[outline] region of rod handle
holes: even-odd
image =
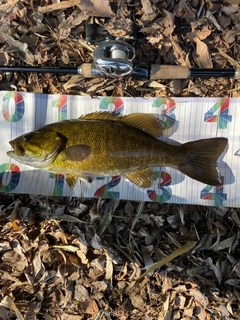
[[[189,68],[185,66],[178,66],[164,65],[160,65],[155,64],[151,65],[151,75],[150,79],[152,80],[169,79],[185,79],[189,78],[190,72]]]
[[[226,77],[231,78],[240,79],[240,68],[224,69],[191,69],[185,66],[181,66],[161,65],[154,64],[150,66],[142,65],[134,65],[133,72],[132,76],[137,79],[145,80],[149,80],[183,79],[187,79],[190,77]],[[102,77],[106,76],[93,64],[87,63],[83,63],[78,69],[78,73],[82,75],[85,78]]]
[[[185,79],[189,78],[190,73],[189,75],[190,70],[188,67],[180,66],[161,65],[153,64],[150,69],[150,78],[151,80],[172,79]],[[80,67],[80,71],[79,73],[85,78],[99,77],[104,76],[100,71],[96,69],[96,68],[93,64],[87,63],[82,63]],[[143,76],[144,79],[149,79],[149,76]]]
[[[81,65],[81,75],[85,78],[91,78],[93,77],[92,70],[92,64],[90,63],[84,63],[82,64]]]

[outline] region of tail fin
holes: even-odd
[[[185,156],[182,158],[178,169],[191,178],[210,185],[216,186],[222,184],[221,178],[217,164],[217,160],[226,147],[228,142],[228,138],[209,138],[186,143],[181,146],[183,152]]]

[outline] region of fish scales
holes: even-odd
[[[124,171],[132,171],[138,168],[145,167],[150,165],[154,166],[160,163],[163,165],[170,163],[176,166],[176,157],[171,159],[171,153],[168,149],[169,145],[159,140],[155,139],[146,133],[138,129],[107,121],[85,121],[78,120],[76,121],[67,121],[48,126],[53,130],[62,134],[68,138],[66,148],[77,145],[87,145],[92,148],[88,157],[80,162],[75,162],[68,159],[65,155],[60,153],[56,159],[49,165],[48,170],[65,173],[72,173],[102,175],[116,175],[120,174]],[[70,133],[69,126],[72,128]]]

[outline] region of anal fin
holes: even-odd
[[[91,183],[92,182],[92,178],[89,176],[80,176],[72,174],[66,174],[65,177],[67,183],[71,190],[74,189],[74,188],[76,184],[78,179],[82,179],[89,183]]]
[[[153,182],[153,172],[152,168],[145,168],[140,170],[125,174],[125,178],[126,178],[133,183],[138,186],[142,188],[147,188],[151,186]]]
[[[66,174],[65,177],[67,183],[71,190],[74,189],[75,185],[76,185],[77,181],[79,178],[80,177],[72,174]]]

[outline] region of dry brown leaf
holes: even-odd
[[[240,4],[240,0],[226,0],[228,3],[233,4]]]
[[[54,233],[54,237],[56,237],[58,241],[59,241],[63,244],[67,245],[68,243],[67,239],[67,235],[63,232],[62,231],[58,231]]]
[[[206,13],[206,18],[215,26],[217,30],[222,31],[223,31],[222,27],[221,27],[213,14],[214,13],[208,10]]]
[[[9,51],[16,53],[20,58],[28,64],[30,65],[34,65],[35,64],[35,60],[34,56],[29,50],[27,44],[16,40],[6,33],[4,32],[0,32],[0,33],[3,37],[10,47],[8,50]]]
[[[229,16],[234,13],[238,11],[239,10],[239,6],[236,2],[236,4],[233,4],[229,6],[223,6],[221,9],[221,11],[225,13],[228,17]],[[239,4],[240,4],[240,0],[239,0]]]
[[[99,309],[97,304],[95,300],[87,300],[89,301],[85,301],[80,304],[82,310],[84,314],[93,315],[97,316],[96,315],[99,311]]]
[[[85,16],[79,12],[75,13],[74,13],[66,19],[61,22],[58,26],[58,34],[60,37],[60,39],[64,39],[70,35],[72,28],[76,27],[76,26],[81,24],[85,19],[86,21],[86,16]]]
[[[224,36],[224,40],[228,43],[230,44],[234,43],[234,42],[236,38],[236,35],[237,37],[240,33],[240,31],[238,30],[234,30],[234,29],[232,30],[228,30]]]
[[[235,60],[224,52],[224,51],[219,48],[218,49],[219,53],[228,60],[231,64],[237,68],[240,68],[240,64]]]
[[[162,34],[167,37],[171,35],[175,27],[174,22],[175,17],[175,13],[168,12],[167,10],[163,10],[165,17],[161,18],[155,20],[155,23],[158,23]]]
[[[207,37],[211,35],[212,31],[212,30],[209,29],[208,26],[204,26],[203,28],[196,30],[192,32],[187,33],[187,36],[190,41],[195,41],[195,37],[197,37],[201,40],[203,40],[207,38]]]
[[[91,261],[90,265],[95,268],[99,269],[100,271],[104,271],[106,266],[106,257],[105,255],[101,255],[99,256],[95,259]]]
[[[222,241],[218,244],[219,245],[214,246],[214,250],[218,250],[216,251],[222,250],[228,248],[230,253],[231,249],[231,248],[236,237],[235,235]]]
[[[179,95],[186,86],[187,84],[186,80],[174,79],[171,83],[169,87],[170,91],[175,95]]]
[[[110,6],[110,2],[107,0],[95,0],[92,2],[88,0],[80,0],[78,6],[82,11],[82,12],[85,16],[85,20],[86,19],[90,16],[100,17],[105,18],[109,18],[113,17],[113,13]]]
[[[196,301],[205,309],[206,309],[207,305],[208,307],[209,301],[208,299],[199,289],[195,288],[194,289],[190,289],[189,292],[189,293],[195,300]]]
[[[194,307],[186,306],[183,311],[183,313],[186,317],[186,320],[192,320],[193,318]],[[192,303],[190,304],[193,305],[194,305],[194,302],[191,301],[193,299],[189,299]]]
[[[147,249],[143,246],[141,246],[141,250],[144,262],[144,266],[147,271],[149,265],[150,267],[153,263],[153,261]]]
[[[132,294],[131,293],[130,298],[131,302],[135,308],[140,309],[140,310],[144,309],[144,301],[141,295],[139,294],[134,294],[136,293]]]
[[[88,262],[88,260],[84,252],[83,252],[79,250],[76,252],[76,253],[79,258],[80,258],[82,264],[87,264]]]
[[[107,282],[102,280],[103,281],[93,281],[91,287],[91,288],[93,291],[93,293],[97,293],[106,291],[108,287],[108,286]]]
[[[142,21],[147,22],[153,21],[156,17],[157,15],[156,10],[152,3],[148,0],[141,0],[142,5],[144,13],[144,15],[142,17]]]
[[[170,37],[175,27],[174,22],[175,14],[167,11],[168,10],[163,10],[165,16],[160,18],[155,19],[153,22],[149,23],[143,28],[142,27],[141,32],[148,34],[154,35],[153,37],[149,36],[148,38],[147,36],[148,41],[153,44],[159,42],[159,41],[164,39],[163,35],[166,37]]]
[[[99,226],[97,230],[97,233],[100,237],[104,232],[105,230],[111,222],[113,213],[114,213],[116,209],[119,204],[119,200],[110,200],[107,204],[105,208],[104,209],[104,213],[100,222]]]
[[[149,83],[148,81],[148,86],[151,88],[160,88],[164,89],[167,87],[161,83],[160,83],[156,81],[150,81]]]
[[[66,83],[65,82],[63,86],[65,91],[69,91],[68,90],[79,85],[83,79],[82,80],[82,76],[79,75],[76,75],[72,76]]]
[[[80,280],[79,279],[76,283],[74,293],[74,299],[81,302],[87,301],[89,298],[89,294],[87,289],[82,285]]]
[[[231,215],[231,219],[234,220],[237,225],[240,226],[240,217],[237,211],[235,210],[234,209]]]
[[[218,267],[214,265],[212,260],[210,257],[206,259],[206,262],[208,266],[214,273],[217,279],[219,284],[221,284],[223,276],[222,271]]]
[[[199,67],[202,68],[213,68],[213,66],[211,58],[208,47],[206,44],[197,37],[194,37],[194,40],[196,44],[196,47],[193,53],[193,56],[194,60]]]
[[[28,265],[28,263],[26,257],[22,254],[18,253],[14,250],[9,250],[11,251],[7,251],[2,257],[2,260],[7,264],[12,267],[13,272],[12,273],[18,272],[22,272]]]
[[[43,267],[44,269],[44,267],[41,260],[40,252],[37,252],[35,255],[35,256],[32,262],[32,265],[34,277],[37,277],[38,273],[40,272]]]
[[[71,0],[67,1],[64,1],[56,3],[50,4],[52,5],[39,6],[38,9],[38,13],[44,14],[47,13],[57,10],[63,10],[76,5],[80,3],[78,2],[81,0]]]
[[[0,306],[11,309],[13,311],[14,311],[17,317],[17,320],[22,320],[24,319],[21,313],[14,302],[9,296],[5,296],[2,301],[1,300]]]
[[[183,18],[189,10],[186,4],[186,0],[180,0],[174,7],[174,11],[175,11],[177,16]]]
[[[9,60],[8,54],[5,52],[0,52],[0,64],[3,65],[7,64]]]
[[[80,259],[78,258],[79,257],[73,254],[69,254],[69,260],[72,264],[73,265],[77,267],[78,268],[80,268],[82,265]]]
[[[201,304],[196,301],[196,303],[195,301],[196,305],[194,309],[194,315],[198,318],[196,319],[202,320],[206,320],[207,314],[205,310],[205,308],[203,308]]]
[[[201,40],[203,40],[210,36],[212,32],[211,28],[210,30],[208,26],[204,26],[200,29],[202,30],[197,30],[196,32],[196,36]]]
[[[183,309],[184,309],[184,308],[186,301],[186,297],[184,296],[176,296],[175,299],[174,303],[178,308]]]
[[[182,18],[184,18],[187,23],[188,24],[190,25],[191,23],[196,21],[196,12],[192,10],[191,11],[190,5],[189,7],[186,3],[186,0],[180,0],[178,4],[175,5],[174,10],[176,13],[176,15]]]
[[[220,25],[223,29],[224,30],[226,30],[229,25],[230,27],[231,21],[231,20],[230,16],[221,15],[218,20]]]
[[[178,39],[173,38],[171,42],[173,47],[173,53],[176,59],[175,63],[180,65],[182,66],[186,66],[190,67],[191,66],[190,64],[189,57],[189,53],[187,53],[182,49],[177,40]]]

